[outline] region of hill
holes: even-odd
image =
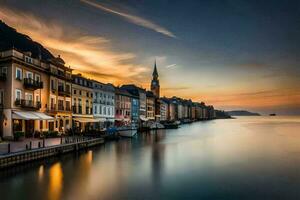
[[[260,115],[259,113],[255,113],[243,110],[235,110],[233,111],[227,111],[226,113],[231,116],[260,116]]]
[[[2,21],[0,19],[0,51],[3,51],[11,49],[13,47],[18,50],[25,52],[29,51],[32,52],[32,57],[36,58],[40,58],[39,57],[40,54],[42,60],[47,60],[55,57],[45,48],[40,44],[39,43],[32,40],[29,36],[22,34],[18,32],[13,28],[9,26]]]

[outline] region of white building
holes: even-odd
[[[100,129],[108,127],[114,124],[115,112],[115,90],[113,85],[111,84],[105,84],[100,82],[94,81],[93,82],[93,112],[94,118],[99,119],[99,123],[95,123],[96,128],[100,128]]]

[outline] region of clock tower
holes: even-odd
[[[159,98],[160,96],[160,88],[157,69],[156,63],[156,59],[154,65],[154,70],[152,74],[153,77],[151,83],[151,90],[156,97]]]

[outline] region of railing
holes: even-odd
[[[24,87],[28,89],[35,89],[33,90],[38,89],[42,89],[43,87],[43,82],[35,80],[31,78],[24,78]]]
[[[17,106],[21,106],[23,108],[39,109],[41,108],[41,103],[39,102],[35,102],[31,100],[20,99],[16,99],[15,104]]]
[[[5,73],[0,73],[0,81],[6,81],[7,77],[7,74]]]

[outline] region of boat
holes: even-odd
[[[128,127],[119,127],[117,128],[119,136],[124,137],[134,137],[137,133],[137,128],[134,126],[130,126]]]
[[[273,113],[268,116],[277,116],[275,115],[277,114]]]
[[[165,128],[163,124],[162,126],[162,124],[158,122],[155,122],[150,125],[150,129],[164,129]]]
[[[167,123],[165,124],[164,125],[165,129],[177,129],[178,128],[178,124],[176,123]]]

